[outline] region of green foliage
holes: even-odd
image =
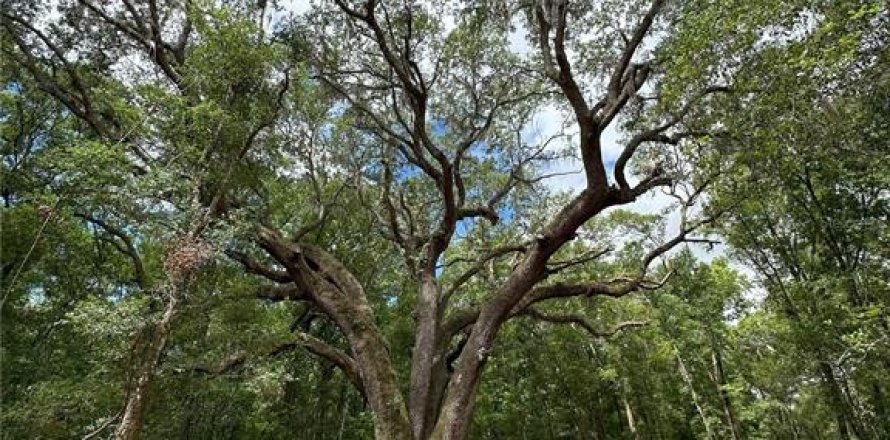
[[[366,87],[353,102],[318,77],[323,70],[384,69],[385,65],[329,5],[273,29],[259,21],[256,2],[195,2],[180,10],[163,1],[171,23],[189,20],[195,31],[175,75],[145,68],[145,54],[121,43],[121,31],[96,25],[76,2],[60,2],[60,23],[49,35],[79,55],[59,64],[35,38],[25,41],[41,64],[28,64],[5,23],[0,40],[0,150],[2,166],[1,437],[58,439],[110,432],[133,380],[135,365],[163,311],[168,259],[184,235],[206,219],[202,241],[209,255],[181,285],[185,294],[152,387],[141,438],[340,439],[373,437],[372,413],[343,372],[302,350],[275,350],[300,328],[348,354],[350,343],[320,311],[303,303],[256,298],[266,286],[231,257],[236,252],[266,263],[252,239],[263,224],[330,251],[361,281],[401,384],[408,383],[414,337],[418,255],[407,255],[385,227],[388,202],[407,213],[400,225],[431,236],[443,211],[436,186],[400,152],[368,134],[369,116],[356,108],[371,105],[390,121],[403,117],[401,104]],[[645,320],[647,325],[596,338],[578,324],[546,322],[522,315],[512,317],[499,336],[480,387],[470,438],[692,439],[713,438],[788,439],[838,437],[846,428],[858,439],[878,439],[890,436],[890,353],[888,349],[890,162],[890,64],[887,5],[876,1],[786,1],[697,0],[669,3],[651,50],[654,82],[639,94],[659,96],[656,104],[635,97],[622,125],[628,133],[670,117],[695,100],[697,104],[678,130],[698,134],[683,142],[646,145],[642,157],[662,159],[669,172],[699,182],[714,181],[701,212],[725,212],[710,233],[726,243],[724,256],[704,262],[694,245],[659,259],[649,276],[670,281],[655,291],[641,290],[620,299],[583,296],[537,307],[541,314],[578,316],[602,333],[625,321]],[[499,207],[497,220],[463,219],[435,271],[443,287],[475,272],[450,299],[451,310],[476,306],[489,298],[523,255],[516,253],[478,265],[479,258],[501,245],[528,242],[572,195],[558,193],[538,178],[566,154],[554,147],[535,155],[525,130],[554,94],[537,69],[539,55],[512,53],[508,44],[519,20],[509,2],[459,5],[453,28],[440,19],[451,5],[417,5],[415,16],[388,16],[392,40],[417,39],[419,69],[442,68],[425,125],[448,157],[467,147],[463,168],[467,206],[483,205],[515,176],[521,178]],[[626,278],[638,269],[640,258],[677,225],[665,214],[610,210],[590,221],[554,255],[547,284]],[[573,2],[570,48],[584,60],[575,67],[586,85],[604,81],[625,44],[613,25],[641,18],[648,1]],[[499,99],[525,97],[492,121],[484,136],[464,147],[461,143]],[[15,2],[29,20],[47,13],[52,2]],[[65,99],[82,99],[88,95],[97,120],[85,121]],[[704,86],[730,85],[729,93],[698,96]],[[69,95],[55,96],[51,84],[62,84]],[[606,257],[571,263],[602,251]],[[388,70],[374,81],[393,81]]]

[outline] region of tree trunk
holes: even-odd
[[[338,404],[338,411],[340,415],[339,426],[337,430],[337,439],[342,440],[349,412],[349,400],[348,389],[349,385],[347,381],[344,381],[341,385],[341,389]]]
[[[622,391],[621,395],[622,403],[624,407],[625,414],[629,429],[633,438],[637,440],[641,438],[636,425],[633,411],[627,398],[626,393]]]
[[[872,397],[874,401],[875,417],[877,423],[876,430],[878,438],[890,438],[890,413],[888,415],[886,395],[882,389],[880,382],[874,379],[871,386],[872,390]]]
[[[849,428],[850,420],[850,415],[846,405],[842,391],[834,375],[833,368],[826,362],[819,362],[819,370],[823,380],[823,384],[835,408],[838,427],[839,438],[843,440],[851,440]]]
[[[528,250],[524,259],[511,273],[491,300],[482,307],[464,347],[457,360],[454,373],[449,382],[437,422],[430,437],[434,440],[465,440],[474,408],[475,398],[479,385],[479,380],[500,328],[522,297],[547,275],[546,264],[549,258],[567,242],[573,239],[579,227],[607,207],[615,203],[614,195],[605,183],[597,183],[584,190],[560,211],[543,229],[532,248]],[[596,191],[589,188],[601,189]]]
[[[722,357],[721,353],[715,342],[712,346],[712,363],[714,371],[714,377],[717,385],[727,424],[730,427],[733,440],[742,440],[742,432],[740,424],[735,415],[730,396],[726,389],[726,382]]]
[[[355,355],[366,397],[373,414],[375,437],[380,440],[410,440],[414,439],[405,404],[398,388],[395,373],[390,363],[388,350],[370,314],[370,307],[365,304],[365,313],[351,313],[355,320],[346,327],[347,337]]]
[[[115,433],[116,440],[132,440],[138,438],[147,401],[147,394],[155,378],[157,366],[165,349],[172,321],[177,312],[178,299],[175,294],[168,297],[166,307],[161,319],[154,325],[152,337],[146,351],[145,357],[142,361],[133,387],[129,392],[121,421]]]
[[[856,437],[862,439],[871,439],[871,434],[864,425],[861,418],[862,408],[861,404],[857,401],[856,397],[850,388],[850,384],[846,376],[842,374],[839,379],[844,397],[849,413],[851,426]]]
[[[674,346],[675,353],[678,363],[680,373],[690,391],[693,403],[701,419],[707,434],[707,438],[711,439],[715,438],[709,423],[701,405],[691,377],[683,361],[678,348]]]
[[[325,438],[324,430],[327,425],[327,408],[330,394],[330,390],[335,382],[334,377],[334,367],[330,365],[325,364],[321,366],[317,385],[316,386],[316,392],[318,396],[315,407],[316,414],[314,422],[311,427],[309,437],[314,440],[321,438]]]
[[[349,270],[335,257],[323,250],[311,245],[286,242],[275,230],[263,229],[259,235],[259,244],[274,258],[285,267],[296,288],[305,293],[339,328],[347,340],[352,352],[348,368],[341,365],[350,374],[357,376],[361,389],[373,415],[375,438],[391,440],[412,440],[414,436],[403,396],[399,390],[387,345],[376,323],[374,314],[361,284]]]
[[[434,386],[434,366],[442,360],[442,353],[438,353],[440,335],[439,292],[433,273],[425,273],[421,282],[421,290],[415,310],[414,317],[417,323],[415,340],[412,352],[412,362],[410,379],[409,410],[414,438],[419,439],[426,438],[435,420],[435,414],[438,410],[438,400]]]

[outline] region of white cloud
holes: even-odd
[[[300,15],[305,13],[310,10],[313,6],[310,0],[279,0],[279,5],[284,11]]]
[[[508,38],[509,46],[510,50],[517,54],[523,55],[527,55],[530,53],[531,49],[528,43],[527,37],[528,33],[525,27],[518,16],[513,18],[512,24],[513,26],[513,31],[509,33]]]

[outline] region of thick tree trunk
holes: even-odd
[[[474,408],[475,396],[479,386],[480,375],[489,355],[498,330],[515,302],[507,302],[511,299],[502,297],[491,302],[482,310],[457,362],[457,366],[447,389],[444,402],[440,411],[439,419],[431,436],[434,440],[461,440],[465,439]],[[537,278],[530,274],[529,279],[511,279],[517,290],[528,291],[533,283],[531,279]],[[508,281],[507,292],[512,287]]]
[[[586,189],[561,210],[539,235],[535,245],[529,250],[521,263],[516,267],[496,294],[481,310],[472,328],[466,344],[457,360],[455,370],[448,385],[438,420],[430,437],[434,440],[465,440],[474,408],[475,396],[478,390],[480,376],[502,324],[509,316],[513,308],[533,286],[547,276],[546,265],[549,258],[567,242],[572,239],[580,226],[614,202],[613,195],[604,184],[596,186],[600,191]]]
[[[432,272],[428,272],[423,275],[421,282],[421,289],[414,315],[417,324],[412,355],[409,398],[409,412],[413,430],[414,438],[419,439],[426,438],[435,420],[435,413],[438,409],[438,399],[434,394],[434,368],[436,364],[441,362],[442,354],[438,351],[440,335],[439,290]]]
[[[161,318],[154,326],[151,338],[144,357],[140,365],[133,387],[129,392],[121,421],[115,433],[115,439],[120,440],[132,440],[138,438],[147,401],[147,394],[155,378],[157,366],[165,349],[172,321],[177,312],[178,300],[174,294],[168,297],[164,313]]]
[[[351,322],[345,323],[344,329],[355,356],[368,404],[374,416],[375,437],[380,440],[410,440],[414,438],[405,403],[398,388],[395,373],[391,365],[388,351],[374,320],[369,306],[365,303],[345,315],[351,316]]]

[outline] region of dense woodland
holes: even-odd
[[[0,436],[5,439],[734,439],[890,439],[890,5],[880,0],[452,0],[321,0],[310,3],[261,0],[1,0],[0,10],[0,150],[2,154],[2,356]]]

